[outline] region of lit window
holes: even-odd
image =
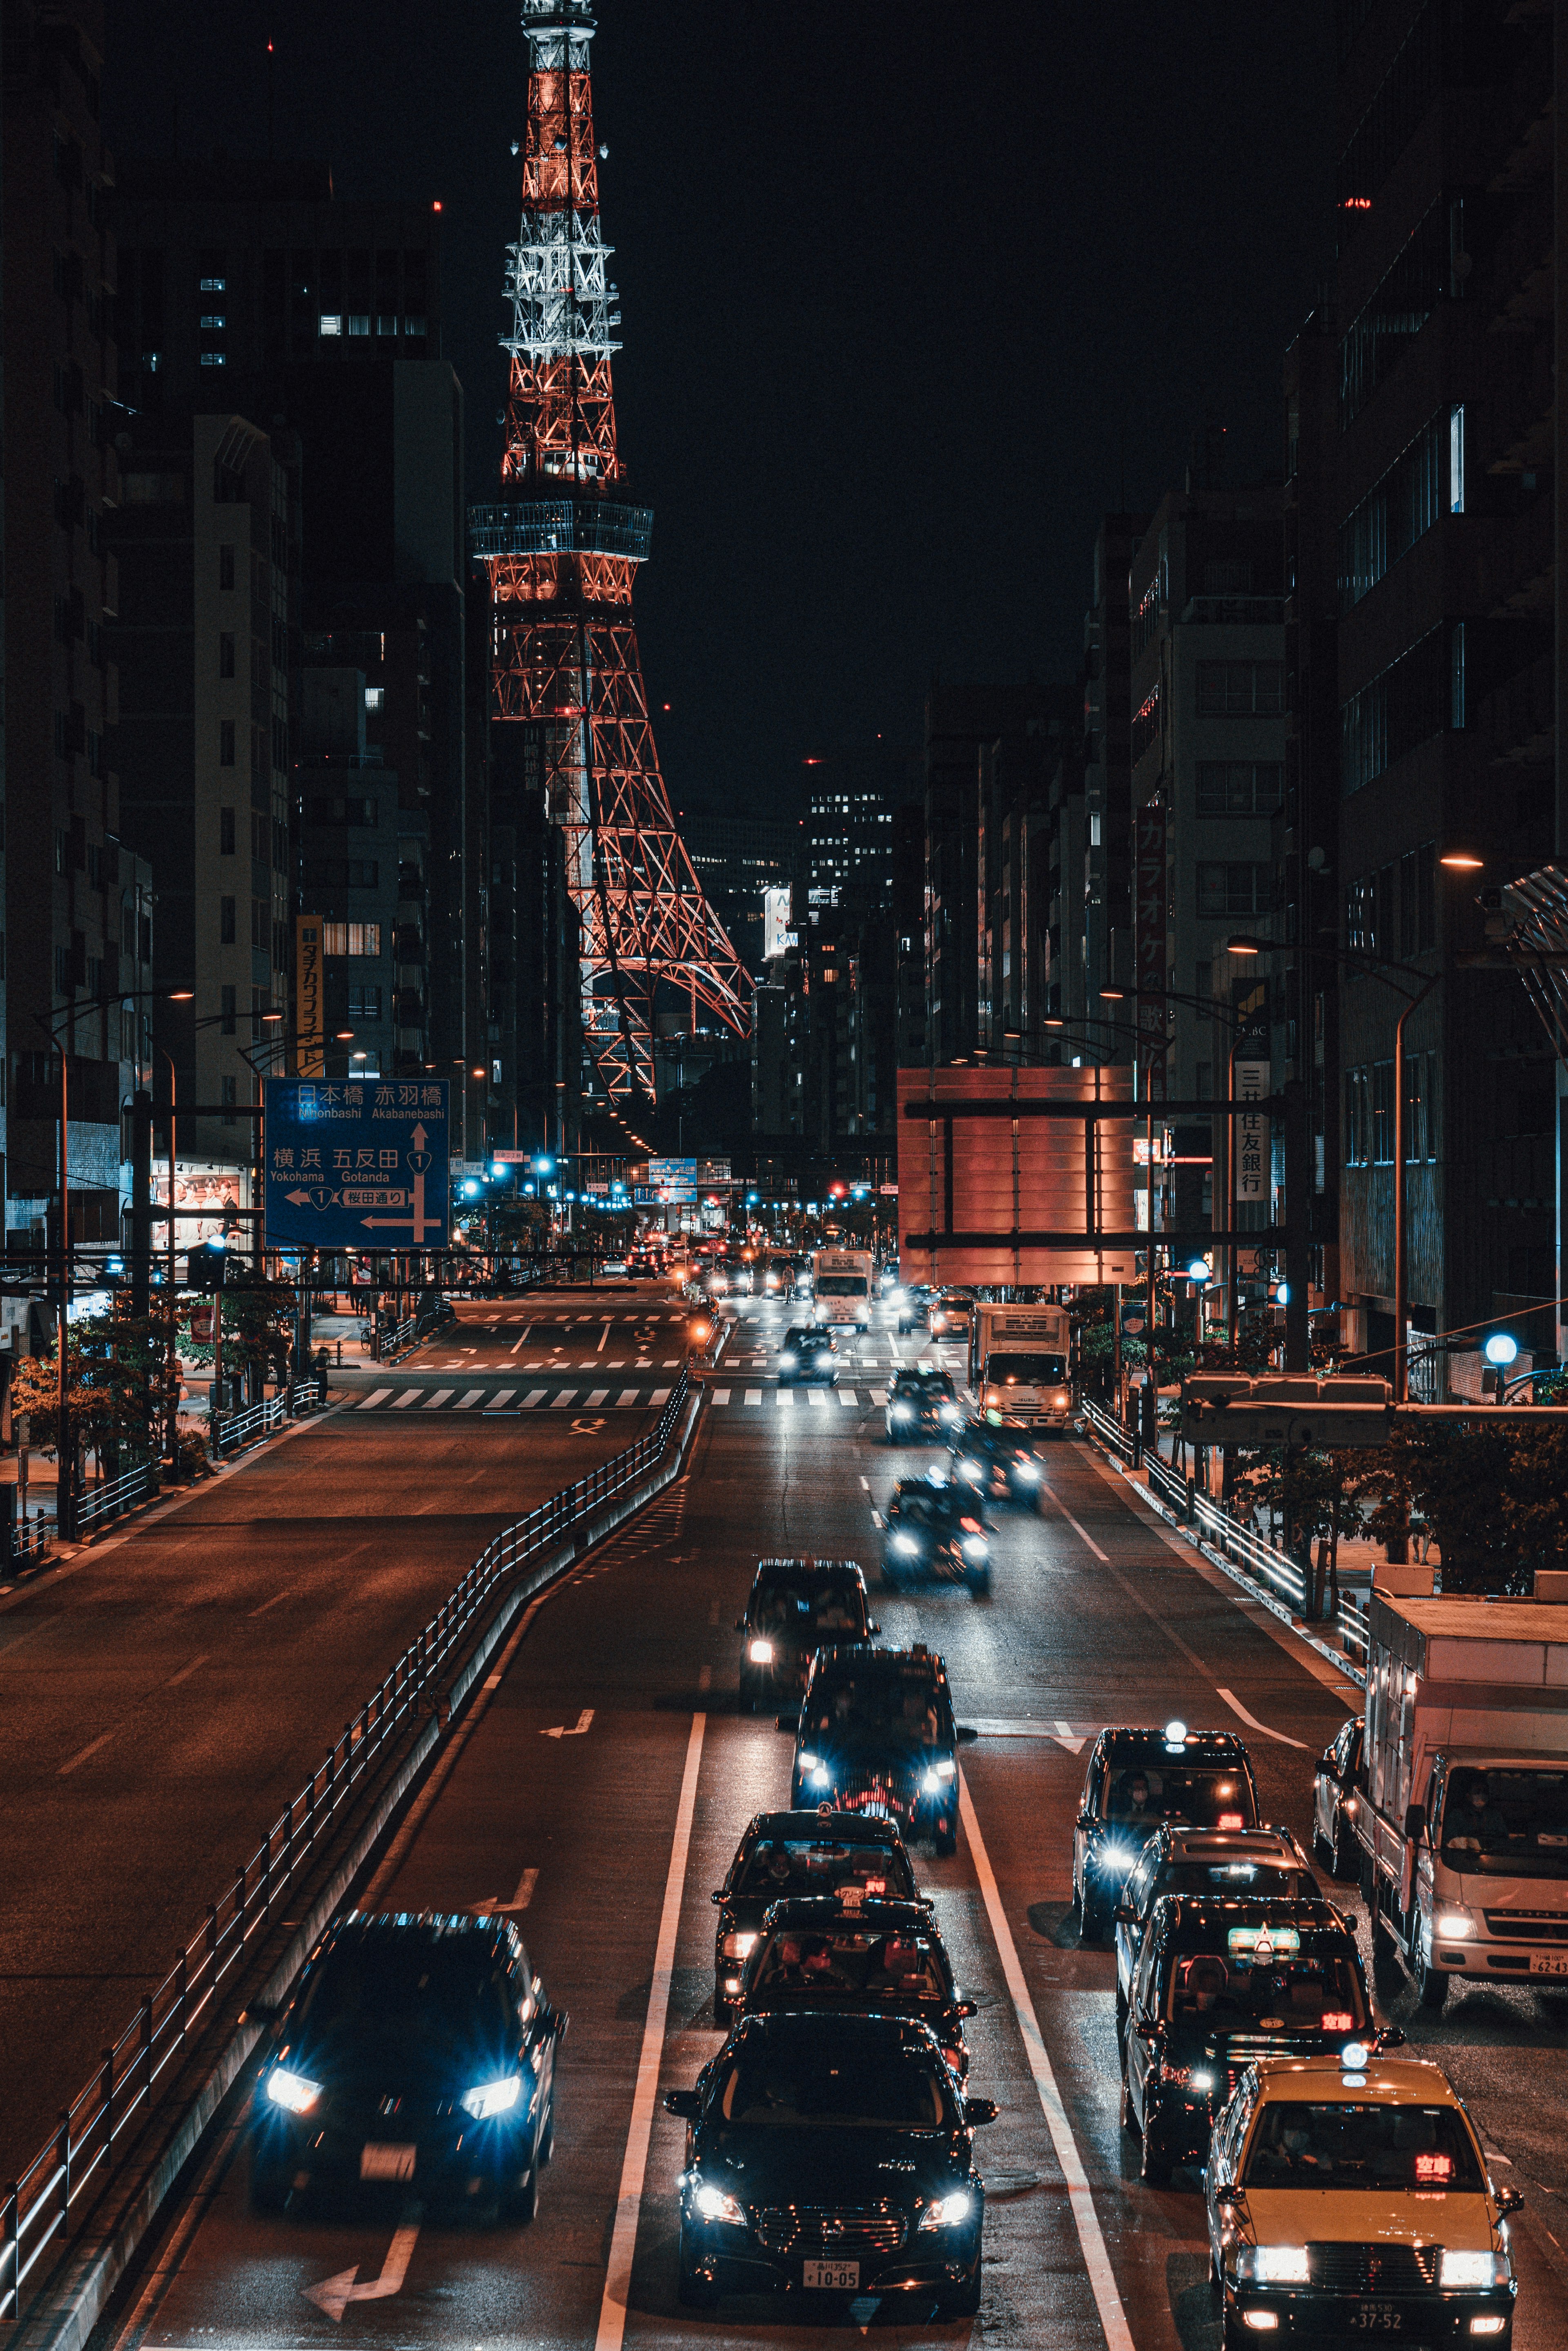
[[[213,314],[202,315],[200,322],[202,331],[212,330],[222,331],[225,329],[226,324],[225,314]]]
[[[379,685],[368,686],[365,690],[365,707],[368,712],[379,712],[383,708],[384,688]]]
[[[200,358],[200,364],[203,367],[223,367],[226,363],[225,354],[215,351],[203,351]]]
[[[405,318],[403,324],[403,331],[405,335],[421,337],[426,333],[426,321],[423,316],[411,315]]]
[[[343,321],[340,314],[321,314],[319,320],[319,333],[321,337],[340,337],[343,331]]]
[[[205,277],[200,279],[200,290],[203,293],[226,291],[226,279],[223,277]]]
[[[396,316],[379,315],[377,320],[377,332],[379,337],[393,337],[397,335],[399,323]]]
[[[327,922],[322,925],[323,952],[328,956],[379,957],[380,951],[380,925],[375,924]]]
[[[1465,511],[1465,409],[1462,403],[1451,407],[1449,423],[1449,506],[1451,513],[1461,514]]]
[[[369,314],[348,314],[345,320],[346,331],[349,337],[369,337],[370,330],[370,319]]]

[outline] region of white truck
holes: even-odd
[[[1033,1426],[1067,1432],[1073,1421],[1073,1398],[1070,1376],[1070,1322],[1066,1309],[1056,1306],[1005,1306],[981,1303],[975,1306],[970,1339],[969,1382],[978,1406],[1001,1412]]]
[[[1353,1819],[1361,1850],[1361,1888],[1371,1910],[1374,1943],[1403,1942],[1424,2007],[1439,2010],[1454,1975],[1493,1981],[1568,1980],[1568,1606],[1535,1602],[1469,1598],[1395,1599],[1375,1588],[1368,1609],[1369,1639],[1365,1734]]]
[[[872,1252],[823,1248],[813,1258],[814,1318],[818,1324],[836,1327],[850,1326],[862,1330],[869,1328],[875,1265]]]

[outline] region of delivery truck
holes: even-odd
[[[814,1320],[822,1326],[867,1328],[870,1322],[875,1261],[872,1253],[841,1249],[822,1249],[815,1253],[813,1261]]]
[[[969,1382],[977,1405],[983,1410],[998,1411],[1038,1428],[1068,1432],[1073,1422],[1073,1396],[1070,1377],[1070,1322],[1066,1309],[1055,1306],[1004,1306],[981,1303],[974,1309],[970,1335]]]
[[[1454,1977],[1523,1983],[1568,1981],[1568,1606],[1520,1600],[1394,1598],[1375,1588],[1369,1605],[1366,1731],[1351,1817],[1360,1846],[1360,1883],[1371,1914],[1375,1948],[1402,1943],[1424,2007],[1439,2010]]]

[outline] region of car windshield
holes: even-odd
[[[866,1276],[838,1273],[818,1276],[815,1287],[817,1295],[826,1297],[866,1297],[868,1291]]]
[[[786,1633],[844,1631],[864,1631],[864,1611],[858,1589],[851,1586],[812,1583],[793,1584],[780,1581],[759,1586],[753,1601],[753,1622],[758,1631]]]
[[[1450,1774],[1442,1809],[1440,1840],[1444,1861],[1464,1872],[1539,1877],[1568,1876],[1568,1771],[1560,1768],[1494,1767],[1484,1769],[1456,1767]]]
[[[950,1742],[950,1729],[938,1688],[923,1675],[902,1677],[878,1674],[825,1677],[812,1692],[808,1736],[833,1738],[834,1734],[901,1740],[928,1746]]]
[[[1145,1823],[1152,1827],[1164,1820],[1179,1820],[1205,1826],[1241,1829],[1255,1825],[1255,1814],[1248,1778],[1233,1767],[1195,1766],[1165,1761],[1127,1764],[1107,1773],[1102,1802],[1102,1816],[1132,1829]]]
[[[1438,2192],[1480,2190],[1484,2185],[1474,2144],[1461,2116],[1454,2108],[1280,2099],[1264,2105],[1246,2154],[1243,2177],[1246,2186]]]
[[[1282,1899],[1311,1898],[1315,1889],[1310,1873],[1280,1864],[1242,1859],[1230,1862],[1170,1861],[1158,1873],[1150,1890],[1150,1901],[1163,1895],[1258,1895]]]
[[[957,2119],[955,2102],[937,2063],[891,2047],[857,2049],[836,2032],[830,2048],[798,2036],[781,2044],[744,2047],[719,2074],[713,2099],[719,2116],[729,2125],[774,2132],[869,2130],[935,2131],[952,2127]]]
[[[774,1837],[760,1839],[743,1866],[734,1892],[741,1897],[777,1899],[794,1895],[827,1895],[846,1886],[858,1886],[867,1895],[912,1899],[916,1889],[908,1859],[901,1846],[888,1847],[868,1842],[840,1842],[829,1837]]]
[[[1291,2033],[1305,2032],[1352,2032],[1367,2022],[1360,1983],[1343,1935],[1299,1928],[1282,1921],[1227,1926],[1221,1919],[1199,1930],[1202,1939],[1167,1956],[1161,1964],[1162,2013],[1173,2022],[1195,2022],[1214,2032]]]
[[[1059,1354],[1039,1353],[1015,1353],[1011,1352],[1003,1355],[992,1353],[987,1358],[985,1378],[989,1384],[1051,1385],[1064,1383],[1067,1374],[1065,1358]]]
[[[945,1372],[932,1370],[921,1372],[919,1375],[920,1384],[929,1397],[952,1399],[955,1392],[951,1375]]]
[[[504,1970],[495,1966],[489,1953],[435,1945],[422,1940],[404,1944],[357,1942],[340,1945],[324,1958],[300,2011],[300,2038],[355,2037],[364,2033],[422,2042],[490,2043],[515,2037],[517,2017]]]
[[[814,1994],[870,1995],[935,2002],[946,2001],[949,1986],[933,1942],[903,1928],[890,1933],[840,1928],[824,1933],[786,1928],[773,1935],[758,1957],[752,1989],[756,1994],[806,1991]]]

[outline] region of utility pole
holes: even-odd
[[[1285,1261],[1285,1366],[1287,1373],[1306,1373],[1311,1369],[1308,1298],[1310,1228],[1311,1156],[1305,1090],[1302,1080],[1292,1078],[1284,1082]]]
[[[131,1098],[131,1203],[130,1211],[131,1233],[131,1301],[133,1317],[145,1320],[151,1311],[151,1179],[152,1100],[150,1092],[139,1089]]]
[[[70,1417],[67,1333],[71,1259],[68,1183],[68,1040],[60,1040],[60,1092],[58,1177],[60,1213],[60,1245],[58,1286],[57,1485],[57,1532],[61,1541],[74,1540],[74,1434]]]

